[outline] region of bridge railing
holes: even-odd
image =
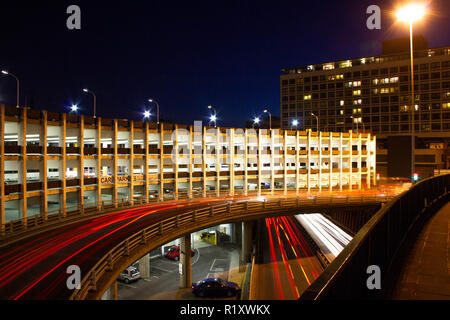
[[[214,197],[229,195],[229,190],[221,190],[218,192],[214,190],[202,191],[198,191],[194,190],[191,194],[185,192],[158,194],[150,194],[148,198],[145,196],[136,196],[132,199],[130,196],[119,198],[116,200],[104,200],[100,202],[88,202],[83,205],[66,206],[65,210],[61,208],[49,211],[46,214],[42,213],[24,218],[9,221],[0,227],[0,240],[17,234],[39,229],[41,227],[47,226],[90,216],[98,215],[118,209],[122,209],[136,207],[142,205],[166,201],[206,198],[216,198]],[[245,195],[243,190],[235,190],[232,196],[250,196],[279,194],[282,195],[285,193],[283,189],[276,190],[264,189],[258,194],[257,190],[248,191]],[[312,196],[317,196],[313,191]],[[294,190],[288,189],[288,193]],[[356,189],[353,194],[357,193]]]
[[[308,300],[337,299],[360,299],[385,298],[389,295],[397,273],[401,255],[414,235],[418,232],[426,219],[442,206],[450,197],[450,175],[442,175],[424,180],[414,185],[408,190],[397,196],[381,208],[359,231],[352,240],[302,295],[299,299]],[[378,266],[381,273],[381,290],[369,289],[367,282],[373,271],[368,270],[368,266]]]
[[[86,272],[83,270],[84,277],[81,282],[80,289],[75,290],[70,299],[73,300],[80,300],[88,298],[89,294],[98,290],[97,285],[102,278],[109,272],[113,270],[114,265],[119,264],[119,260],[132,255],[133,251],[167,233],[180,230],[187,230],[194,225],[198,226],[203,222],[211,222],[214,218],[218,219],[226,216],[227,220],[244,215],[255,214],[263,212],[268,214],[285,210],[307,207],[312,207],[326,204],[332,206],[338,206],[345,207],[351,204],[374,203],[379,203],[390,199],[390,197],[382,196],[349,196],[336,198],[330,195],[326,196],[299,197],[253,200],[246,200],[227,203],[184,212],[153,224],[128,237],[119,243],[100,259],[91,269]]]

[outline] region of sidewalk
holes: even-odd
[[[404,262],[391,298],[395,300],[450,300],[450,232],[450,202],[444,206],[432,217],[428,221],[417,238]]]

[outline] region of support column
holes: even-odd
[[[118,121],[116,118],[114,121],[114,135],[113,139],[114,153],[114,165],[113,172],[114,176],[113,181],[114,182],[113,189],[113,199],[114,207],[117,208],[118,206]]]
[[[287,130],[283,130],[284,132],[283,139],[284,137],[283,144],[283,183],[284,195],[288,194],[287,193]]]
[[[159,188],[160,186],[159,196],[159,200],[163,202],[164,196],[164,155],[163,157],[164,151],[164,128],[163,123],[160,123],[159,129],[160,131],[160,162],[159,166],[160,172],[160,181]]]
[[[101,195],[102,184],[101,180],[102,176],[101,163],[102,154],[101,133],[101,117],[97,118],[97,167],[96,171],[97,175],[97,210],[100,211],[101,209],[102,198]]]
[[[299,143],[299,132],[300,131],[296,130],[296,140],[295,149],[296,153],[295,155],[296,163],[295,167],[296,173],[296,184],[295,182],[296,190],[296,195],[298,195],[299,191],[299,152],[300,148]]]
[[[206,127],[203,126],[202,129],[202,175],[203,175],[202,182],[203,183],[202,185],[203,197],[206,197],[207,193],[206,192],[206,183],[207,179],[206,166],[206,155],[207,157],[206,148]]]
[[[373,141],[372,148],[374,156],[373,167],[373,183],[375,187],[377,183],[376,174],[376,136],[374,136]]]
[[[235,161],[235,130],[234,128],[232,129],[228,129],[227,131],[228,145],[228,152],[227,156],[229,159],[228,163],[229,165],[229,194],[230,196],[234,196],[235,183],[234,165]],[[228,138],[228,134],[229,132],[230,136]]]
[[[342,191],[343,185],[342,177],[343,173],[343,134],[344,133],[340,132],[340,136],[339,149],[340,153],[339,154],[339,181],[340,191]]]
[[[320,132],[322,131],[318,132],[318,137],[319,155],[319,162],[318,160],[319,167],[318,182],[319,188],[319,192],[323,191],[322,190],[322,132]]]
[[[47,157],[48,159],[47,152],[47,111],[42,111],[42,118],[41,129],[39,137],[40,141],[40,144],[42,148],[42,154],[40,157],[41,161],[40,162],[40,179],[42,184],[41,199],[41,214],[44,218],[44,220],[47,220],[48,203],[47,198],[48,200],[47,174]]]
[[[59,172],[61,183],[61,203],[60,207],[64,218],[66,215],[66,205],[67,199],[66,180],[67,161],[66,144],[67,122],[67,114],[63,112],[62,116],[61,125],[60,143],[62,158],[61,157],[62,167],[61,164]]]
[[[188,173],[189,177],[188,184],[188,198],[191,199],[193,198],[193,178],[194,162],[192,153],[193,141],[193,136],[194,134],[193,127],[189,125],[188,150],[189,148],[188,158],[189,156],[188,165],[189,170]]]
[[[274,139],[273,130],[269,128],[270,146],[271,151],[270,149],[271,154],[270,159],[270,186],[270,192],[273,196],[275,187],[274,185],[275,181],[274,177],[275,173],[274,168],[275,146]],[[277,157],[279,160],[279,154],[278,152]]]
[[[352,139],[353,139],[352,135],[352,131],[349,131],[349,136],[348,145],[349,153],[348,160],[349,174],[348,178],[349,186],[349,190],[352,190],[352,174],[353,170],[352,165],[352,157],[353,153],[352,146]]]
[[[18,137],[18,141],[22,143],[22,165],[19,169],[19,175],[18,180],[22,185],[22,191],[21,195],[22,197],[20,201],[20,211],[19,215],[26,220],[27,216],[27,179],[27,144],[26,138],[27,128],[27,108],[23,106],[22,111],[22,116],[19,128]]]
[[[221,135],[221,131],[219,127],[217,127],[215,131],[216,133],[215,155],[216,157],[216,196],[219,197],[220,195],[220,162],[221,164],[220,158],[222,154],[221,150],[220,141]]]
[[[366,140],[366,170],[367,168],[366,175],[366,184],[368,189],[372,188],[371,187],[371,137],[370,133],[369,133]]]
[[[361,190],[362,184],[362,137],[361,133],[358,133],[359,137],[358,138],[358,190]]]
[[[311,186],[310,180],[311,168],[310,168],[311,144],[311,131],[312,130],[308,129],[307,134],[307,166],[306,164],[307,171],[307,190],[309,194]]]
[[[5,106],[1,104],[0,123],[0,137],[1,141],[0,146],[0,235],[3,235],[5,231],[5,196],[4,198],[5,190],[5,186],[4,171],[5,165],[4,163],[5,159],[4,155],[5,147],[4,140],[5,142]]]
[[[329,143],[328,147],[329,151],[329,192],[332,192],[333,176],[333,146],[332,148],[333,142],[333,135],[331,131],[329,134]]]
[[[80,143],[79,147],[80,161],[79,179],[80,183],[79,200],[79,205],[83,214],[84,210],[84,117],[82,114],[80,117],[80,134],[79,139]]]
[[[253,235],[253,227],[254,221],[244,221],[242,224],[242,245],[241,256],[241,260],[243,263],[247,263],[251,262],[252,247],[253,243],[252,241]]]
[[[145,147],[145,157],[144,161],[145,161],[144,167],[145,187],[145,196],[147,203],[149,200],[149,124],[146,120],[145,125],[144,133],[145,135],[144,139]]]
[[[118,300],[118,294],[117,285],[117,281],[114,281],[114,282],[111,287],[109,287],[102,297],[101,300]]]
[[[143,279],[149,279],[150,277],[150,254],[148,253],[139,260],[138,267],[139,270]]]
[[[181,270],[180,277],[180,288],[190,288],[192,284],[191,277],[191,235],[187,234],[180,238],[180,263],[181,267],[180,272]]]
[[[262,195],[261,194],[261,167],[262,161],[261,142],[261,129],[257,129],[257,155],[258,179],[258,184],[257,188],[258,192],[258,196]]]
[[[248,130],[246,127],[244,130],[244,195],[247,196],[248,192]]]
[[[175,124],[174,129],[175,130],[173,134],[174,138],[173,145],[173,149],[172,154],[175,154],[175,159],[171,159],[174,160],[173,168],[174,174],[174,196],[175,200],[178,200],[179,194],[178,196],[179,184],[178,171],[179,165],[178,161],[179,157],[178,138],[178,126],[179,125]]]
[[[130,184],[130,205],[134,205],[134,122],[132,119],[130,122],[130,140],[129,138],[130,146],[130,162],[129,160],[130,167],[130,171],[129,175],[130,179],[129,186]]]

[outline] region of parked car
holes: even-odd
[[[197,296],[203,297],[207,296],[216,297],[228,296],[229,297],[233,296],[240,295],[241,290],[237,284],[233,282],[226,281],[222,279],[218,278],[207,278],[192,284],[192,292]]]
[[[118,280],[122,281],[128,284],[129,283],[135,281],[136,281],[141,278],[141,275],[138,269],[134,267],[130,266],[119,274]]]
[[[180,249],[179,246],[172,246],[168,251],[165,256],[170,259],[177,261],[179,260],[180,253]],[[191,257],[195,255],[195,251],[191,249]]]

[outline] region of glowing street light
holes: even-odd
[[[72,113],[73,112],[77,112],[78,110],[78,106],[76,105],[72,105],[71,108]]]
[[[293,119],[291,123],[291,129],[292,131],[292,126],[294,126],[297,130],[298,120],[297,119]]]
[[[259,124],[260,120],[259,117],[255,117],[253,121],[253,130],[255,125],[255,124]]]
[[[93,95],[94,99],[94,113],[93,118],[96,118],[96,97],[95,93],[88,89],[89,88],[84,88],[83,91],[87,93],[91,93]]]
[[[413,23],[418,21],[422,19],[425,15],[427,10],[425,4],[419,3],[410,3],[401,8],[399,8],[396,14],[398,20],[405,23],[409,24],[410,32],[410,43],[411,77],[411,143],[411,171],[414,176],[415,169],[414,162],[415,142],[415,123],[414,114],[415,104],[414,81],[414,63],[413,54],[414,50],[413,43]]]
[[[154,102],[156,104],[157,108],[157,124],[159,124],[159,105],[157,101],[153,99],[148,99],[149,102],[152,103]]]
[[[271,131],[271,113],[266,109],[265,108],[264,113],[268,113],[269,117],[269,128]]]
[[[144,113],[144,118],[149,118],[151,115],[150,111],[146,110]]]
[[[216,127],[217,114],[215,109],[210,105],[209,104],[208,109],[212,109],[214,113],[214,114],[210,116],[210,121],[213,121],[214,123],[214,127]]]
[[[15,78],[16,79],[17,87],[17,103],[16,107],[19,108],[20,106],[19,102],[20,96],[19,89],[20,91],[20,85],[19,78],[17,76],[6,70],[4,70],[0,71],[5,75],[9,75]]]

